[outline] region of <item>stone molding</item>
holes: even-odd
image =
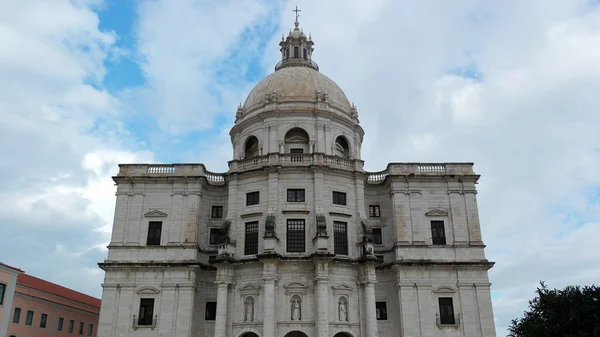
[[[165,213],[161,211],[154,209],[144,214],[144,217],[166,217],[169,216]]]

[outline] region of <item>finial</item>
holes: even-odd
[[[309,33],[309,40],[312,40],[311,33]]]
[[[296,14],[296,20],[295,18],[296,27],[298,26],[297,23],[298,25],[298,20],[299,16],[298,12],[302,11],[298,9],[297,4],[295,10],[291,10],[294,11]]]
[[[282,41],[284,41],[284,34],[282,34]]]

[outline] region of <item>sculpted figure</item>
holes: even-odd
[[[340,301],[339,306],[339,320],[342,321],[348,321],[347,316],[347,307],[344,301]]]
[[[253,321],[253,302],[251,301],[247,301],[245,307],[245,321]]]
[[[292,304],[292,320],[300,320],[300,305],[297,299],[294,299],[293,303]]]

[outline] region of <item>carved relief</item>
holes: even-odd
[[[254,317],[254,300],[252,296],[248,296],[245,301],[244,306],[245,304],[245,310],[244,321],[253,321]]]
[[[291,320],[301,320],[301,299],[299,295],[295,295],[292,297],[291,310]]]
[[[346,322],[348,321],[348,306],[347,299],[343,296],[339,298],[338,307],[338,317],[339,321]]]

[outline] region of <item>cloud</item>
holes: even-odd
[[[114,200],[114,186],[109,177],[116,172],[118,162],[125,161],[149,160],[153,155],[137,144],[130,142],[118,119],[121,113],[119,101],[101,86],[105,73],[104,62],[115,41],[115,33],[98,30],[98,17],[93,10],[102,4],[97,1],[29,1],[5,2],[0,7],[0,39],[4,42],[0,53],[0,159],[0,200],[3,206],[0,210],[0,221],[3,225],[3,234],[0,238],[0,254],[5,262],[19,267],[31,274],[100,297],[99,278],[96,264],[105,257],[108,238],[105,227],[111,225]]]

